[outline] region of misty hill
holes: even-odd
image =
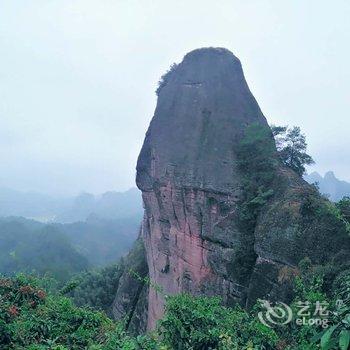
[[[90,215],[105,219],[118,219],[123,218],[142,217],[142,202],[140,192],[134,188],[124,192],[119,192],[111,191],[97,196],[88,193],[84,193],[76,197],[68,197],[64,198],[51,196],[34,192],[22,192],[10,189],[0,188],[0,217],[17,216],[33,219],[43,222],[59,222],[66,223],[80,221],[85,221]]]
[[[78,272],[90,266],[103,266],[116,261],[127,252],[138,235],[139,227],[143,213],[141,195],[137,189],[131,189],[123,193],[113,192],[108,192],[98,196],[86,193],[70,198],[57,198],[32,192],[24,193],[6,189],[0,189],[0,273],[28,272],[34,270],[41,274],[49,272],[60,280],[64,274],[67,278],[72,273]]]
[[[7,216],[18,216],[35,219],[41,221],[50,221],[54,219],[56,215],[70,206],[73,200],[70,198],[59,198],[35,192],[22,192],[11,189],[4,188],[0,188],[0,216],[4,217]]]
[[[350,196],[350,183],[338,179],[332,171],[328,171],[323,178],[319,173],[315,172],[304,176],[305,180],[310,183],[317,183],[319,187],[320,192],[328,196],[333,201],[338,201],[345,196]]]
[[[35,272],[41,275],[49,273],[51,275],[61,281],[68,279],[73,274],[79,272],[88,268],[90,264],[86,258],[75,249],[67,236],[55,227],[38,223],[34,221],[14,218],[0,219],[0,274],[10,275],[19,272]]]
[[[135,188],[133,188],[125,192],[119,192],[109,191],[99,196],[95,196],[88,193],[84,193],[75,198],[69,206],[69,207],[56,216],[54,222],[69,223],[80,221],[84,221],[91,216],[109,220],[124,219],[137,217],[141,220],[143,213],[141,194],[139,190]]]
[[[104,266],[110,263],[115,262],[122,256],[127,253],[138,235],[141,218],[136,215],[132,217],[113,220],[101,219],[96,216],[90,216],[86,221],[63,224],[51,224],[50,226],[54,227],[62,232],[68,237],[75,248],[94,266]]]
[[[95,266],[103,266],[116,261],[122,256],[127,253],[137,236],[140,222],[138,217],[115,220],[108,220],[91,217],[87,221],[65,224],[46,224],[35,221],[17,217],[0,218],[0,274],[11,274],[19,272],[30,272],[34,271],[40,274],[48,273],[60,280],[66,280],[73,274]]]

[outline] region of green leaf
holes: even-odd
[[[350,341],[350,331],[348,330],[342,330],[340,333],[339,340],[339,344],[340,350],[348,350],[349,345]]]
[[[321,349],[325,349],[323,350],[329,349],[329,345],[331,337],[334,331],[337,327],[337,325],[334,325],[328,329],[322,337],[321,340]]]

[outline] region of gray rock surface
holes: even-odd
[[[290,296],[290,284],[283,276],[296,274],[298,261],[309,255],[315,263],[325,263],[341,250],[349,251],[349,241],[345,232],[339,237],[328,237],[325,233],[320,243],[317,224],[321,221],[311,215],[308,221],[303,211],[309,197],[318,196],[315,189],[294,173],[280,165],[272,186],[274,193],[262,210],[250,234],[253,244],[246,247],[246,233],[239,223],[237,208],[242,197],[242,179],[245,174],[241,174],[237,165],[237,150],[248,126],[255,124],[267,129],[267,122],[246,83],[239,60],[228,50],[220,48],[203,48],[188,53],[180,64],[163,78],[155,113],[148,130],[137,164],[137,186],[142,190],[145,212],[141,233],[145,248],[148,271],[151,283],[162,288],[162,292],[151,286],[148,291],[148,315],[147,328],[152,329],[163,313],[164,295],[186,291],[193,294],[220,295],[228,306],[236,302],[250,307],[258,297],[287,300]],[[246,251],[246,257],[241,255],[242,246]]]

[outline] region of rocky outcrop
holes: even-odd
[[[245,81],[239,60],[225,49],[200,49],[187,54],[181,64],[177,66],[160,90],[157,107],[140,154],[137,166],[137,186],[142,190],[145,207],[145,218],[143,224],[143,238],[145,243],[150,276],[151,280],[160,285],[166,294],[173,294],[182,291],[187,291],[193,294],[219,294],[228,302],[232,299],[241,298],[245,288],[239,281],[229,277],[228,265],[234,260],[235,247],[240,235],[235,221],[235,208],[239,195],[241,184],[235,164],[235,149],[242,137],[246,126],[255,122],[265,127],[267,123]],[[164,298],[156,289],[150,289],[149,302],[148,327],[153,328],[157,319],[162,315]]]
[[[148,304],[148,286],[146,282],[146,279],[148,275],[148,269],[145,252],[144,245],[140,236],[125,259],[123,264],[123,272],[119,280],[115,298],[112,307],[112,313],[115,319],[122,320],[124,321],[128,330],[132,333],[136,334],[145,332],[147,324]]]
[[[327,261],[340,251],[350,247],[345,231],[338,237],[332,237],[332,248],[324,249],[331,241],[326,236],[321,244],[315,236],[315,220],[306,222],[304,213],[306,197],[316,195],[315,190],[292,171],[278,166],[272,187],[274,193],[259,214],[247,240],[247,233],[239,219],[237,209],[242,198],[243,176],[237,164],[237,151],[248,127],[253,124],[268,129],[267,122],[246,83],[239,60],[229,50],[218,48],[205,48],[190,52],[178,66],[174,66],[162,81],[155,113],[147,133],[137,164],[137,185],[142,192],[145,210],[141,234],[145,247],[147,264],[151,285],[159,286],[163,290],[151,287],[148,291],[148,329],[152,329],[163,313],[164,295],[186,291],[193,294],[220,295],[228,306],[236,302],[249,306],[259,297],[264,297],[285,299],[289,297],[285,279],[281,277],[281,271],[292,270],[304,256],[311,256],[316,263]],[[124,309],[119,315],[126,314]]]

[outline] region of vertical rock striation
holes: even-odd
[[[146,305],[148,309],[147,329],[152,329],[163,312],[164,294],[173,294],[185,291],[193,294],[220,295],[228,306],[235,302],[250,306],[259,297],[289,299],[289,290],[280,274],[287,269],[293,270],[300,260],[309,255],[315,263],[324,263],[340,252],[350,252],[349,240],[345,231],[341,236],[325,238],[321,243],[314,234],[317,230],[316,223],[306,224],[303,215],[305,198],[316,191],[293,172],[280,166],[273,184],[274,195],[263,208],[251,233],[253,245],[246,247],[246,233],[239,223],[237,207],[242,197],[242,176],[237,165],[237,150],[248,126],[252,124],[267,128],[267,122],[246,83],[239,60],[228,50],[220,48],[203,48],[188,53],[180,64],[172,69],[164,78],[159,90],[157,106],[146,136],[137,164],[137,185],[142,192],[145,210],[141,236],[144,242],[148,273],[152,284],[160,286],[164,292],[152,287],[148,289],[147,301],[134,300],[134,305]],[[126,286],[129,279],[125,277],[119,288],[114,305],[116,318],[135,308],[128,305],[135,293]],[[244,270],[242,274],[242,246],[247,254],[243,258]],[[141,315],[132,316],[140,323]],[[143,299],[146,294],[143,288]]]
[[[145,139],[137,164],[137,186],[142,190],[145,209],[145,216],[143,224],[143,237],[146,249],[150,277],[153,282],[161,286],[166,294],[173,294],[182,291],[187,291],[194,294],[222,295],[225,302],[242,298],[246,287],[231,275],[229,269],[234,259],[240,235],[237,225],[235,206],[239,197],[241,184],[235,164],[236,158],[235,149],[243,136],[246,126],[254,123],[266,127],[267,123],[245,80],[240,62],[232,53],[225,49],[205,48],[193,51],[186,55],[182,63],[166,76],[160,90],[156,110]],[[155,288],[149,290],[149,302],[148,327],[153,328],[157,319],[162,315],[164,298]]]

